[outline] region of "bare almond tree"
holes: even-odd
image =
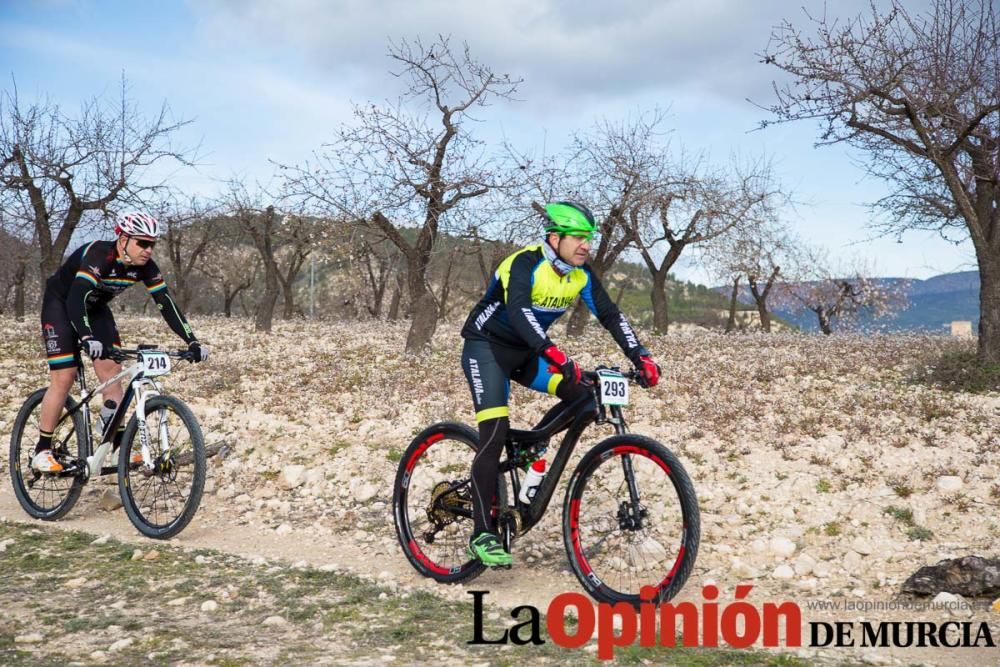
[[[793,251],[795,242],[785,225],[779,220],[764,220],[756,224],[744,225],[708,244],[703,255],[705,261],[711,268],[714,275],[732,285],[726,332],[734,331],[738,298],[744,291],[740,289],[740,282],[745,281],[758,312],[761,330],[769,333],[771,329],[771,310],[768,301],[781,275],[783,265]]]
[[[462,220],[454,214],[469,201],[509,184],[513,177],[502,172],[496,161],[486,155],[483,142],[475,136],[472,113],[498,99],[512,99],[521,80],[500,74],[473,58],[467,45],[458,50],[443,36],[430,44],[404,41],[390,45],[389,56],[400,69],[393,73],[407,83],[406,93],[393,105],[361,104],[354,109],[355,123],[340,130],[337,140],[326,146],[313,164],[286,170],[290,192],[311,196],[339,217],[363,221],[382,232],[403,254],[412,320],[405,350],[415,352],[428,348],[439,317],[437,301],[428,280],[428,268],[441,231],[461,232],[449,225],[449,219]]]
[[[192,297],[194,269],[205,261],[205,254],[214,244],[222,242],[223,228],[213,223],[215,217],[211,205],[193,196],[184,199],[179,193],[168,191],[147,208],[164,225],[166,232],[160,244],[166,246],[166,254],[171,274],[171,288],[182,308],[189,310]]]
[[[666,288],[669,271],[688,247],[709,242],[743,228],[754,228],[764,220],[774,219],[776,209],[786,200],[786,196],[774,179],[769,162],[762,159],[750,162],[733,161],[733,165],[725,170],[710,171],[695,162],[688,166],[683,158],[663,182],[651,184],[649,193],[642,202],[627,212],[627,229],[652,277],[651,296],[654,329],[665,334],[669,327],[668,304]]]
[[[136,204],[162,184],[147,180],[147,168],[162,161],[174,161],[186,165],[192,164],[190,152],[171,145],[172,135],[190,121],[170,122],[168,107],[163,103],[157,116],[149,121],[143,117],[127,94],[127,84],[123,78],[118,99],[111,103],[96,97],[85,102],[76,114],[70,115],[49,101],[26,102],[19,97],[16,85],[0,94],[0,187],[16,198],[25,215],[26,239],[30,237],[39,250],[38,278],[41,285],[58,268],[74,233],[88,214],[106,213],[113,205]]]
[[[260,257],[264,275],[264,291],[256,303],[254,313],[255,331],[271,332],[275,307],[280,293],[280,273],[276,259],[277,242],[275,233],[280,221],[281,213],[276,210],[273,203],[263,203],[271,198],[261,190],[251,191],[241,180],[233,179],[228,183],[228,189],[222,204],[224,211],[234,219],[245,234],[250,238]]]
[[[858,260],[848,264],[832,260],[828,250],[802,245],[791,263],[789,279],[782,282],[776,290],[775,299],[783,309],[793,312],[810,311],[815,314],[820,330],[826,335],[832,334],[835,328],[848,329],[856,328],[863,319],[870,322],[896,314],[908,306],[906,295],[908,281],[890,281],[874,278],[872,269]]]
[[[883,11],[873,3],[869,13],[847,20],[806,16],[807,32],[786,21],[775,30],[762,59],[791,76],[789,82],[775,87],[777,100],[770,108],[778,121],[817,119],[823,124],[818,144],[848,143],[869,154],[868,170],[894,185],[893,194],[875,204],[887,213],[882,231],[899,234],[908,229],[933,229],[952,236],[957,229],[971,238],[977,256],[981,284],[978,358],[983,362],[1000,363],[1000,24],[993,0],[932,0],[926,13],[907,9],[901,0],[890,0]]]
[[[222,294],[224,316],[228,318],[232,316],[233,306],[237,298],[256,283],[259,277],[262,264],[261,258],[245,230],[231,217],[217,216],[212,219],[212,224],[219,233],[217,241],[209,246],[203,255],[203,261],[195,265],[194,270],[203,275],[218,286]]]

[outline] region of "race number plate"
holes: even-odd
[[[628,380],[619,373],[612,371],[599,371],[601,400],[604,405],[627,405],[629,401],[628,386]]]
[[[145,351],[140,353],[139,360],[143,367],[145,376],[150,377],[164,375],[170,372],[171,368],[171,363],[170,358],[166,353],[157,351]]]

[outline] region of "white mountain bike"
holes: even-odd
[[[189,407],[180,400],[165,394],[158,379],[171,371],[171,359],[192,359],[187,351],[167,352],[145,344],[135,349],[115,349],[107,356],[119,362],[132,358],[136,362],[89,392],[82,363],[78,363],[77,375],[81,396],[79,403],[69,396],[53,435],[53,456],[64,466],[60,472],[40,473],[30,466],[39,430],[41,407],[46,388],[34,391],[21,407],[15,421],[10,444],[10,471],[15,495],[26,513],[41,520],[56,520],[66,515],[79,499],[84,485],[95,475],[117,474],[121,501],[129,519],[141,533],[152,538],[167,539],[181,532],[192,519],[200,504],[206,475],[206,452],[201,428]],[[88,404],[110,384],[128,379],[122,401],[107,422],[93,432]],[[116,450],[113,439],[134,401],[136,406]]]

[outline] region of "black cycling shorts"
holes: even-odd
[[[549,365],[547,361],[529,350],[523,350],[481,340],[465,339],[462,355],[462,367],[471,390],[475,409],[476,422],[509,416],[508,402],[510,390],[510,379],[534,390],[554,395],[563,378],[562,374]]]
[[[80,349],[77,333],[70,321],[64,300],[57,295],[46,290],[43,300],[41,316],[42,334],[49,370],[55,370],[77,367]],[[102,342],[106,350],[122,347],[119,332],[113,314],[106,303],[88,307],[87,314],[94,337]]]

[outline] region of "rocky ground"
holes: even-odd
[[[728,600],[739,583],[753,584],[750,602],[793,600],[802,607],[804,620],[965,620],[989,622],[1000,642],[1000,613],[991,611],[989,599],[963,601],[953,611],[914,608],[927,600],[901,600],[911,608],[876,611],[807,609],[808,605],[896,601],[901,582],[921,565],[970,554],[996,557],[1000,526],[999,395],[945,391],[921,379],[940,354],[970,349],[973,343],[928,337],[723,336],[695,333],[643,338],[665,369],[665,380],[654,391],[633,390],[629,429],[661,441],[681,457],[698,491],[702,514],[702,541],[697,566],[681,598],[701,602],[701,585],[714,581]],[[417,578],[397,547],[391,519],[391,481],[403,449],[422,427],[437,420],[471,421],[470,399],[458,362],[458,325],[441,325],[433,351],[416,359],[401,355],[406,327],[386,324],[279,323],[270,335],[253,334],[247,321],[197,319],[198,335],[213,346],[209,364],[179,368],[167,380],[168,389],[191,404],[212,444],[227,444],[228,456],[213,458],[205,497],[195,522],[170,543],[188,549],[212,549],[214,558],[244,557],[295,574],[294,563],[310,569],[337,564],[337,575],[367,578],[395,601],[407,593],[443,606],[469,603],[468,589],[487,590],[501,620],[518,604],[544,608],[558,592],[581,590],[566,564],[556,511],[516,545],[514,570],[488,573],[467,587],[437,587]],[[6,438],[21,400],[45,380],[35,323],[5,322],[6,337],[0,343],[0,432]],[[1000,649],[856,649],[799,650],[804,659],[943,664],[997,663]],[[77,508],[57,526],[119,540],[143,551],[164,546],[141,539],[122,513],[100,510],[98,499],[111,482],[91,483]],[[568,351],[585,364],[622,361],[609,337],[596,330],[565,343]],[[350,633],[316,643],[327,658],[346,645],[345,660],[379,659],[379,649]],[[123,338],[129,342],[172,342],[158,319],[121,318]],[[515,426],[530,426],[552,401],[515,388],[512,403]],[[28,635],[31,606],[18,605],[0,637]],[[0,517],[24,520],[7,481],[0,491]],[[172,628],[189,627],[205,614],[199,606],[177,605],[191,614]],[[282,646],[252,654],[263,662],[280,661]],[[453,643],[442,655],[462,662],[464,637]],[[502,654],[481,653],[465,660],[507,661]],[[111,648],[99,642],[80,655],[92,657]],[[608,434],[594,429],[578,451]],[[304,625],[324,636],[315,613]],[[4,605],[20,590],[4,583]],[[39,644],[25,643],[15,650],[34,652]],[[394,651],[399,662],[418,657]],[[435,640],[421,635],[407,645]],[[221,592],[210,597],[225,607]],[[196,660],[210,660],[200,648]],[[9,560],[0,554],[6,576]]]

